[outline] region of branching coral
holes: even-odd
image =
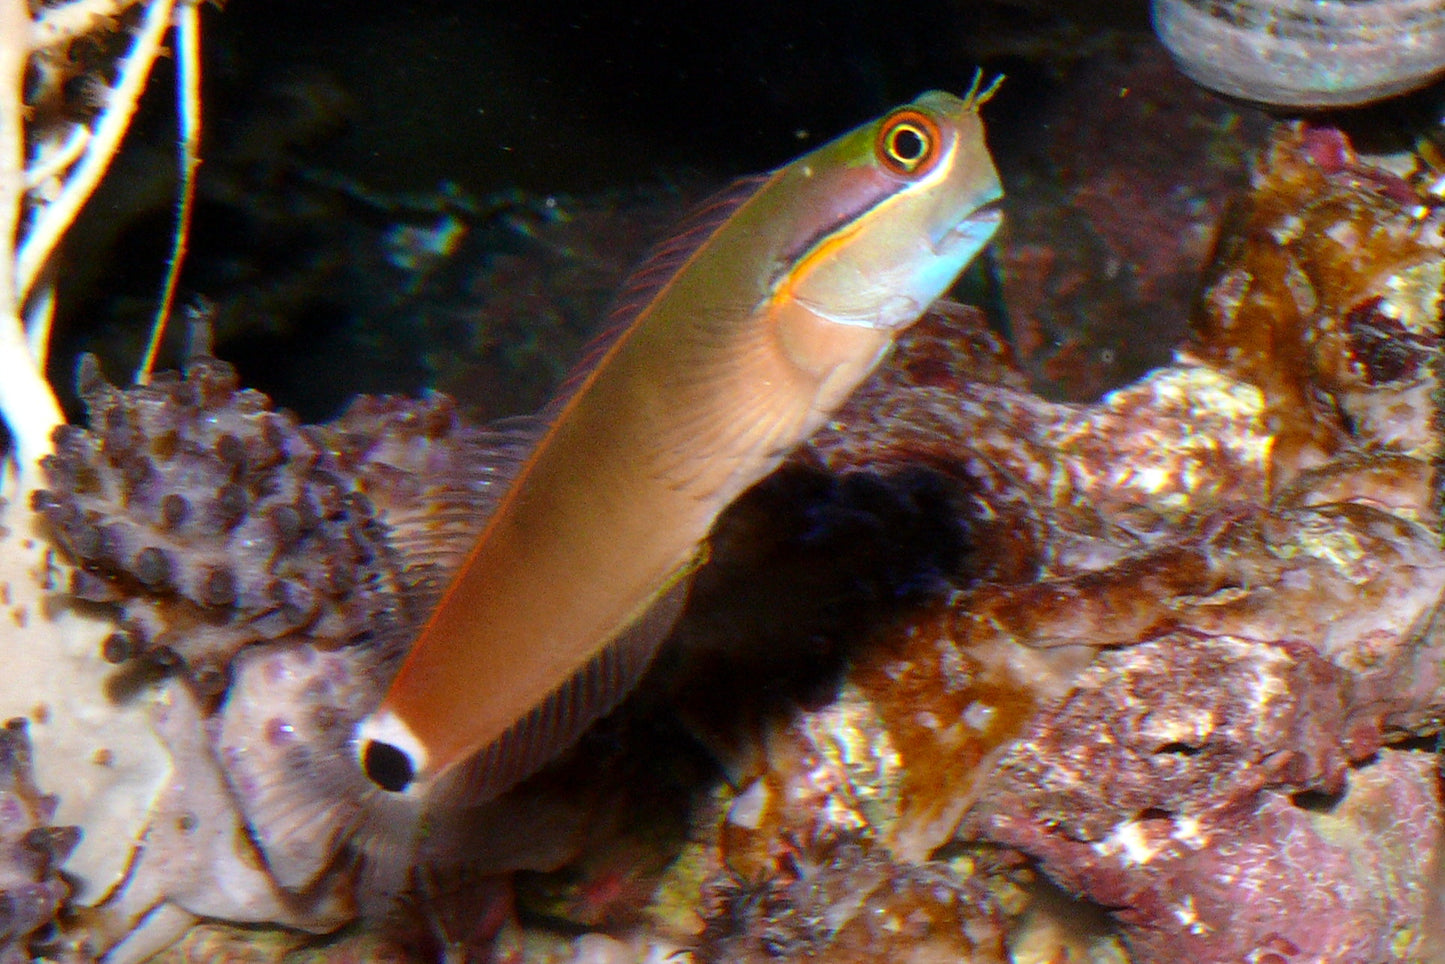
[[[51,270],[60,241],[105,174],[128,127],[173,18],[179,25],[181,59],[195,68],[195,3],[185,0],[75,0],[34,12],[21,0],[7,0],[0,8],[0,165],[0,223],[5,237],[15,238],[13,250],[0,259],[0,361],[5,367],[0,383],[0,410],[16,443],[15,462],[26,473],[48,448],[50,430],[63,420],[43,373],[53,301]],[[72,52],[104,37],[138,15],[129,49],[112,63],[83,61]],[[71,82],[80,73],[93,91],[91,109],[74,102]]]

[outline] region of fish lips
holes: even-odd
[[[971,258],[973,253],[987,243],[1002,223],[1003,211],[1000,197],[981,205],[966,217],[954,224],[934,242],[935,254],[945,255],[963,248],[971,248],[966,255]]]

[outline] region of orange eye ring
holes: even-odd
[[[942,143],[942,134],[935,119],[913,108],[902,108],[886,118],[880,125],[874,147],[876,159],[892,173],[903,176],[920,176],[927,173],[937,161]]]

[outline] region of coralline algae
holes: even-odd
[[[768,736],[765,761],[748,764],[721,839],[732,878],[792,880],[790,867],[850,839],[870,841],[909,863],[993,843],[1027,855],[1052,882],[1109,910],[1131,961],[1410,961],[1440,953],[1427,932],[1438,908],[1441,813],[1431,754],[1388,744],[1438,730],[1442,696],[1435,615],[1445,582],[1434,482],[1442,215],[1398,178],[1362,164],[1335,131],[1282,127],[1227,226],[1194,327],[1178,361],[1090,406],[1049,405],[1020,389],[988,335],[962,311],[932,316],[810,449],[832,470],[880,472],[921,461],[955,482],[972,547],[949,598],[906,614],[857,650],[835,702],[797,716]],[[859,951],[838,960],[881,960]]]

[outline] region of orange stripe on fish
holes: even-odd
[[[637,271],[619,299],[617,334],[553,409],[550,423],[422,629],[379,707],[358,725],[356,744],[362,767],[376,785],[397,795],[418,796],[441,784],[472,803],[495,797],[556,755],[623,697],[644,671],[683,603],[690,574],[705,556],[707,535],[718,514],[820,426],[872,370],[896,336],[946,290],[997,229],[1001,186],[986,147],[978,108],[993,92],[975,86],[964,98],[933,91],[712,203]]]

